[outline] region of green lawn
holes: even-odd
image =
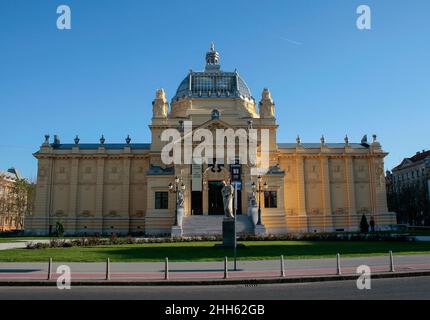
[[[13,249],[0,251],[0,262],[26,262],[47,261],[50,256],[56,261],[69,262],[97,262],[104,261],[108,257],[113,261],[119,262],[148,261],[160,261],[167,257],[173,261],[221,261],[225,255],[232,257],[232,251],[213,247],[216,242],[189,242],[187,243],[175,243],[105,246],[39,249]],[[382,241],[378,242],[328,241],[244,241],[246,248],[238,249],[238,259],[245,260],[253,260],[276,259],[282,254],[287,258],[297,259],[302,258],[313,258],[334,257],[338,252],[345,256],[386,255],[390,249],[396,254],[407,254],[430,253],[430,242],[388,242]]]

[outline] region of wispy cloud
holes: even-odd
[[[279,36],[279,39],[289,42],[295,45],[301,45],[304,43],[297,41],[293,40],[285,37]]]

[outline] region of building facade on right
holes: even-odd
[[[405,158],[401,163],[390,171],[386,171],[387,192],[388,204],[389,210],[397,212],[398,223],[414,225],[430,225],[430,150],[425,150],[416,153],[413,157]]]

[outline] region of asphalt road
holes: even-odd
[[[100,300],[113,299],[136,300],[232,300],[286,300],[303,299],[307,300],[332,299],[413,299],[430,299],[430,277],[413,277],[409,278],[377,279],[371,281],[371,290],[358,290],[355,281],[343,281],[296,284],[279,284],[248,286],[241,285],[223,286],[187,286],[165,287],[73,287],[69,290],[60,290],[55,287],[0,287],[0,300],[30,299],[34,300],[93,299]]]

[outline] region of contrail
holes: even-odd
[[[283,37],[279,36],[280,39],[284,40],[296,45],[302,45],[303,43],[293,40]]]

